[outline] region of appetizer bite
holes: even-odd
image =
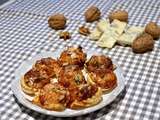
[[[87,83],[80,68],[78,67],[80,66],[74,65],[71,65],[63,67],[61,71],[60,72],[58,79],[58,82],[65,87],[73,87],[83,84]]]
[[[100,70],[96,71],[96,69],[94,72],[88,73],[88,82],[92,83],[90,84],[95,84],[101,88],[104,93],[108,93],[112,91],[117,85],[117,80],[116,76],[112,70],[106,69],[102,69],[104,70]]]
[[[46,84],[50,82],[50,80],[56,77],[57,76],[58,76],[60,69],[61,69],[59,64],[56,60],[49,57],[50,58],[42,58],[42,59],[37,61],[31,70],[30,70],[26,73],[25,74],[22,78],[21,80],[21,84],[22,90],[26,93],[30,95],[33,95]]]
[[[70,94],[70,100],[68,106],[69,108],[74,109],[80,109],[88,107],[90,107],[99,103],[102,99],[102,93],[101,88],[97,87],[96,85],[82,84],[82,85],[75,87],[69,88]]]
[[[46,84],[40,92],[33,100],[32,102],[35,104],[39,105],[39,106],[49,110],[60,111],[61,111],[65,110],[66,106],[69,101],[69,94],[68,90],[59,84],[57,83],[53,83],[55,84]]]
[[[73,65],[77,65],[81,68],[83,68],[84,64],[86,60],[86,54],[83,52],[82,47],[79,46],[78,48],[70,47],[66,50],[61,53],[59,60],[62,66]]]
[[[50,78],[58,77],[58,75],[60,71],[61,68],[60,65],[59,61],[56,60],[50,57],[46,58],[42,58],[42,59],[37,61],[34,66],[38,71],[42,72],[43,75],[46,75],[46,77],[52,77]]]
[[[112,61],[110,58],[103,55],[98,56],[94,55],[88,60],[88,62],[86,64],[86,68],[88,72],[93,72],[98,70],[107,69],[113,70],[113,66]]]

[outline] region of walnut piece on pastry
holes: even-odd
[[[69,99],[69,94],[68,90],[59,84],[57,83],[52,84],[48,83],[50,84],[46,84],[38,95],[35,96],[32,102],[37,105],[38,105],[43,108],[50,110],[58,111],[62,111],[65,110],[67,103],[68,105]]]
[[[70,97],[70,101],[68,105],[69,108],[74,109],[80,109],[93,106],[99,103],[100,101],[101,103],[102,97],[102,92],[101,88],[100,88],[95,85],[84,84],[82,85],[81,85],[77,87],[70,88],[69,91],[71,91],[70,94],[71,92]]]
[[[86,60],[86,54],[83,52],[82,47],[78,46],[80,47],[70,47],[62,52],[59,58],[59,60],[62,66],[73,65],[77,65],[81,68],[83,68],[84,64]]]

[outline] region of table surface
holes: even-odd
[[[126,120],[130,119],[145,120],[156,120],[160,119],[160,47],[160,40],[155,41],[154,51],[143,54],[134,54],[129,47],[116,46],[111,50],[99,48],[94,41],[89,40],[89,38],[78,34],[77,29],[84,24],[91,29],[95,28],[96,23],[85,23],[83,15],[84,11],[91,5],[95,5],[101,9],[103,18],[106,18],[111,11],[120,9],[128,11],[129,15],[129,25],[145,26],[148,22],[152,21],[157,22],[160,26],[160,0],[95,0],[40,0],[42,1],[34,0],[18,0],[13,3],[0,10],[0,85],[0,120],[31,120],[36,119],[41,120],[62,119],[51,116],[44,115],[31,110],[18,103],[13,94],[10,88],[11,86],[11,82],[14,78],[14,72],[21,63],[35,55],[44,51],[53,51],[59,48],[63,48],[67,46],[80,45],[86,50],[90,50],[89,49],[97,51],[109,56],[119,64],[123,70],[125,78],[126,89],[116,98],[116,100],[109,105],[95,112],[83,116],[71,118],[65,118],[68,119],[86,120],[95,119],[119,119]],[[72,38],[66,41],[60,40],[58,36],[59,30],[58,32],[48,27],[47,19],[49,15],[59,12],[65,14],[68,18],[66,31],[72,32]]]

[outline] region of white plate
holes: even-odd
[[[103,100],[98,104],[92,107],[87,108],[79,110],[75,110],[67,109],[61,112],[54,111],[50,111],[42,108],[38,106],[33,104],[26,99],[30,99],[29,95],[28,97],[21,89],[20,82],[21,75],[22,77],[30,68],[31,70],[32,65],[39,59],[46,57],[51,57],[55,58],[59,57],[60,54],[62,50],[58,50],[54,52],[45,52],[38,55],[37,55],[30,60],[28,60],[22,63],[19,67],[15,72],[15,79],[12,81],[11,88],[14,94],[20,103],[25,106],[33,110],[44,114],[60,117],[70,117],[83,115],[97,110],[100,109],[109,104],[121,93],[125,86],[124,82],[124,78],[122,72],[122,71],[119,67],[117,63],[113,62],[117,67],[115,71],[114,71],[117,77],[117,80],[118,84],[116,88],[111,92],[107,94],[103,95]],[[87,55],[88,59],[91,55],[98,54],[92,51],[87,51]]]

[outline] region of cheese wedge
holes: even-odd
[[[93,40],[97,40],[101,37],[102,33],[98,28],[95,28],[92,32],[91,30],[91,34],[89,36],[90,39]]]
[[[144,27],[140,27],[132,26],[128,28],[125,32],[126,33],[124,33],[118,38],[117,43],[123,46],[129,45],[130,46],[136,38],[140,36],[144,31]]]
[[[108,19],[106,20],[107,19],[103,19],[101,20],[97,23],[97,27],[101,32],[105,32],[110,26],[109,20]]]
[[[110,32],[108,31],[109,32],[104,32],[100,38],[97,44],[99,45],[97,46],[103,47],[112,48],[115,44],[117,40],[113,37],[111,31]]]
[[[115,31],[117,34],[122,35],[122,34],[127,26],[127,23],[126,22],[122,22],[116,19],[112,22],[111,26]]]

